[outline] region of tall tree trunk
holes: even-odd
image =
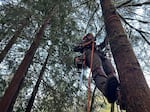
[[[150,90],[147,84],[140,66],[133,51],[132,47],[129,42],[126,34],[125,33],[120,21],[119,16],[118,16],[114,7],[111,2],[111,0],[101,0],[101,5],[104,18],[105,25],[107,33],[107,34],[109,37],[110,44],[112,52],[117,68],[121,84],[121,91],[123,95],[123,97],[126,101],[126,111],[129,112],[150,112]]]
[[[12,46],[16,41],[18,37],[24,28],[28,25],[30,16],[25,19],[21,21],[21,26],[19,26],[14,35],[9,41],[8,43],[0,54],[0,64],[2,62],[8,52]]]
[[[36,94],[38,90],[38,88],[42,79],[42,77],[44,73],[44,71],[46,67],[47,61],[48,63],[49,54],[48,54],[46,59],[42,68],[38,79],[32,93],[31,97],[29,101],[25,112],[30,112],[33,105]]]
[[[43,24],[39,30],[39,31],[36,35],[34,40],[30,47],[21,63],[16,72],[14,75],[13,79],[12,80],[3,97],[1,101],[0,102],[0,112],[10,112],[9,108],[11,108],[13,106],[16,99],[15,95],[16,97],[18,94],[19,85],[21,85],[23,83],[26,71],[27,71],[30,64],[38,47],[43,35],[45,29],[50,19],[50,16],[48,16],[45,20]]]

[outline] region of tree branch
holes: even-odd
[[[136,6],[134,7],[139,6],[146,5],[150,5],[150,1],[146,1],[146,2],[135,4],[130,4],[123,7],[125,7],[132,6]]]
[[[144,21],[137,19],[130,18],[127,17],[123,19],[134,20],[135,20],[142,23],[146,24],[150,23],[149,21]]]
[[[95,38],[97,38],[99,34],[100,34],[104,27],[104,25],[102,25],[102,26],[98,32],[96,33]]]
[[[99,4],[97,4],[97,6],[91,16],[89,20],[85,29],[85,33],[86,32],[89,25],[91,21],[94,17],[95,14],[99,8]]]
[[[130,3],[131,2],[133,1],[131,0],[129,0],[125,2],[116,7],[116,8],[120,8]]]
[[[149,46],[150,44],[150,43],[143,34],[144,33],[140,32],[139,33],[142,37],[147,43]]]
[[[123,18],[118,12],[119,17],[131,28],[132,28],[138,32],[147,43],[149,46],[150,44],[150,43],[143,34],[143,33],[148,34],[150,35],[150,33],[142,30],[140,30],[134,27],[128,23],[125,19],[126,18]]]

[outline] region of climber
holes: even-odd
[[[100,45],[96,45],[95,39],[92,33],[88,33],[85,37],[84,35],[82,42],[78,44],[78,45],[74,47],[74,51],[77,52],[79,52],[86,56],[82,56],[81,57],[83,58],[76,57],[75,61],[78,61],[76,62],[78,66],[79,60],[80,62],[81,60],[80,64],[81,65],[81,63],[84,60],[85,65],[89,67],[90,68],[91,59],[92,49],[92,43],[94,43],[94,51],[92,67],[91,69],[92,73],[92,77],[95,82],[96,87],[100,90],[107,99],[109,103],[114,103],[117,99],[117,93],[118,81],[115,75],[115,71],[113,66],[112,65],[110,60],[105,57],[101,49],[105,47],[105,42],[101,43]],[[85,61],[84,58],[82,57],[85,57]],[[80,69],[81,67],[81,66],[80,67],[79,65]]]

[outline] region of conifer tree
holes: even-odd
[[[40,28],[38,33],[37,33],[33,42],[30,47],[21,63],[16,72],[14,75],[13,79],[12,80],[3,97],[1,101],[0,102],[1,108],[0,106],[0,111],[7,112],[7,111],[11,111],[16,99],[17,94],[18,94],[20,86],[19,88],[19,86],[23,83],[25,75],[25,74],[27,71],[29,66],[32,61],[32,60],[37,48],[38,48],[40,41],[41,40],[44,33],[44,31],[49,22],[49,21],[51,18],[51,16],[53,12],[53,7],[52,9],[47,16],[44,21],[44,22]]]
[[[0,64],[2,62],[8,52],[12,46],[16,41],[23,29],[25,27],[29,24],[29,20],[30,16],[28,17],[27,17],[23,20],[22,20],[20,24],[22,24],[20,26],[18,25],[19,26],[14,34],[14,35],[9,41],[3,50],[1,51],[0,56]]]
[[[149,112],[150,110],[150,90],[147,84],[140,66],[137,59],[136,58],[132,48],[128,40],[120,21],[115,9],[112,3],[111,4],[111,0],[101,0],[101,4],[103,13],[106,30],[107,34],[109,38],[111,48],[114,59],[116,64],[120,79],[121,85],[121,91],[123,99],[126,103],[126,111],[129,112]]]
[[[40,72],[40,74],[37,81],[32,93],[31,97],[28,103],[26,110],[26,112],[30,112],[35,98],[37,92],[41,81],[42,79],[43,73],[44,75],[44,69],[45,71],[46,65],[47,63],[49,58],[49,54],[48,54],[43,66]]]

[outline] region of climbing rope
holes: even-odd
[[[92,71],[93,60],[94,52],[94,40],[92,43],[92,50],[91,54],[90,67],[90,71],[88,79],[88,107],[87,105],[88,109],[87,107],[87,112],[90,112],[90,104],[91,90],[91,78],[90,78]]]
[[[114,103],[112,103],[111,106],[111,111],[109,112],[114,112]]]

